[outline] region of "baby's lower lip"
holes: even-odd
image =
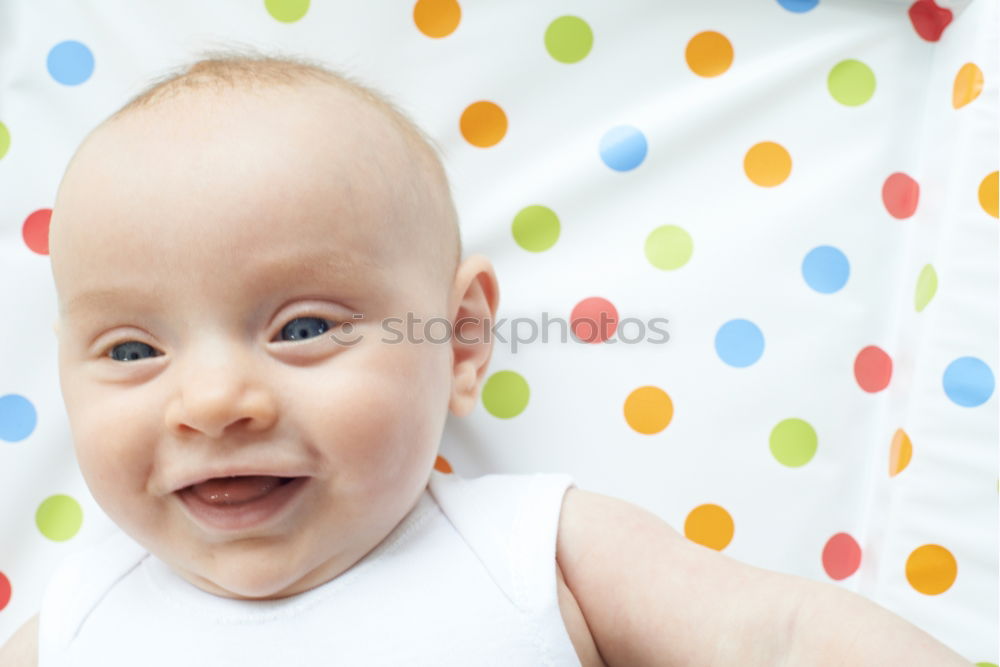
[[[311,477],[296,477],[291,481],[276,487],[260,498],[246,502],[228,505],[208,503],[200,498],[188,487],[175,492],[188,516],[207,531],[229,533],[261,527],[289,513]]]

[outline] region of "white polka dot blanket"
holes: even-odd
[[[54,321],[58,306],[49,262],[49,225],[59,184],[71,156],[90,131],[159,76],[210,48],[244,47],[315,60],[381,92],[428,134],[440,152],[459,217],[464,254],[490,257],[500,285],[491,357],[470,415],[448,416],[435,468],[469,477],[492,473],[569,472],[580,487],[629,500],[658,514],[689,539],[748,563],[842,586],[880,603],[980,665],[997,664],[998,506],[998,84],[996,0],[745,0],[518,3],[423,0],[398,3],[293,0],[145,3],[51,1],[0,5],[0,165],[2,350],[0,354],[0,643],[37,610],[46,580],[60,560],[114,528],[81,476],[60,388]],[[145,243],[142,200],[130,202],[136,233],[106,240],[127,254],[131,243]]]

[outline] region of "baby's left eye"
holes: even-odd
[[[292,320],[283,327],[280,335],[282,340],[301,340],[325,333],[329,328],[328,324],[330,321],[323,318],[315,317],[300,317]]]

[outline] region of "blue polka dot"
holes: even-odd
[[[94,69],[94,58],[89,48],[78,41],[68,40],[58,44],[49,51],[47,59],[47,67],[50,74],[57,82],[67,85],[77,85],[89,79]]]
[[[817,292],[826,293],[832,293],[841,289],[847,282],[850,272],[849,262],[843,252],[833,246],[819,246],[810,251],[802,262],[802,274],[807,284]]]
[[[764,351],[764,338],[759,328],[752,322],[742,319],[734,319],[724,324],[717,333],[715,339],[715,347],[718,355],[725,363],[735,367],[746,367],[758,361]]]
[[[618,126],[608,131],[602,138],[600,144],[600,152],[601,158],[608,167],[617,171],[627,171],[638,167],[645,159],[647,152],[647,141],[642,132],[631,126]]]
[[[785,9],[792,12],[803,13],[814,9],[818,4],[819,0],[778,0],[778,3]]]
[[[943,388],[949,399],[960,406],[971,407],[980,405],[988,400],[994,391],[995,383],[994,376],[988,365],[976,357],[959,357],[950,363],[943,374]]]
[[[25,439],[33,432],[37,423],[36,412],[31,402],[19,394],[8,394],[0,397],[0,439],[15,442]]]

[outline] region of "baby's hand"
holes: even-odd
[[[685,538],[654,514],[619,499],[570,487],[564,499],[557,542],[557,571],[566,584],[562,595],[578,604],[586,623],[566,623],[584,665],[600,664],[597,656],[590,660],[582,648],[593,642],[607,666],[770,666],[818,667],[848,665],[854,667],[896,665],[938,667],[970,665],[963,658],[920,629],[865,598],[837,586],[750,566]],[[559,599],[564,615],[571,606]]]

